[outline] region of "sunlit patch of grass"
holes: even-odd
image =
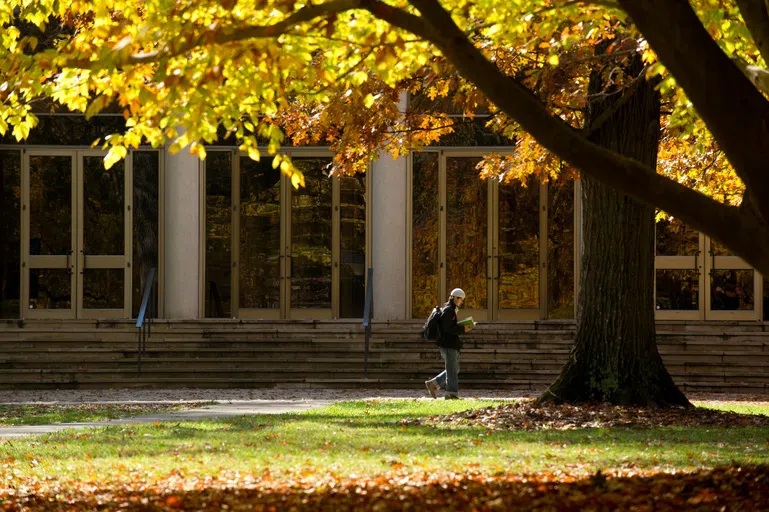
[[[183,475],[215,475],[223,471],[262,473],[326,472],[337,476],[372,475],[394,470],[417,471],[478,471],[490,474],[511,472],[524,473],[558,470],[570,473],[592,474],[597,470],[632,468],[645,469],[685,470],[733,463],[754,464],[769,462],[769,427],[704,428],[700,427],[628,428],[600,428],[541,431],[490,431],[470,425],[402,425],[402,419],[453,413],[472,408],[481,408],[502,403],[488,400],[437,401],[421,400],[381,400],[346,402],[297,414],[244,416],[217,420],[170,422],[66,431],[39,437],[0,441],[0,467],[4,459],[17,477],[56,475],[100,481],[119,480],[132,471],[162,475],[176,470]]]

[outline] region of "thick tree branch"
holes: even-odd
[[[619,0],[662,61],[683,88],[740,177],[756,197],[769,198],[769,103],[732,61],[721,50],[705,29],[687,0]],[[763,201],[759,208],[764,219],[769,220],[769,201]]]
[[[496,105],[509,116],[514,119],[542,145],[574,166],[607,184],[645,203],[654,205],[680,218],[694,228],[710,235],[739,253],[762,273],[769,273],[769,242],[766,231],[753,220],[741,214],[739,209],[720,203],[657,173],[636,161],[624,157],[591,143],[561,120],[551,115],[537,98],[520,83],[502,73],[467,39],[448,13],[436,0],[410,0],[431,27],[420,30],[422,36],[436,44],[462,75],[473,82]],[[375,15],[396,26],[409,30],[400,20],[407,18],[412,26],[418,22],[411,20],[415,16],[389,7]],[[757,92],[749,83],[751,91]]]
[[[765,63],[769,66],[769,2],[766,0],[735,0],[744,21]]]
[[[732,60],[752,83],[762,92],[769,95],[769,70],[757,66],[749,65],[740,58],[735,55]]]

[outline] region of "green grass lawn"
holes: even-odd
[[[0,405],[0,427],[27,425],[55,424],[98,421],[122,418],[141,415],[180,411],[203,406],[214,402],[198,402],[183,404],[96,404],[62,405],[49,404],[37,405]]]
[[[443,401],[423,400],[352,401],[296,414],[247,416],[230,419],[149,424],[66,431],[43,436],[0,441],[0,475],[5,467],[15,478],[55,476],[113,483],[135,472],[160,476],[176,472],[185,476],[204,476],[236,471],[261,474],[268,470],[272,475],[329,474],[338,477],[374,475],[394,470],[421,472],[476,471],[489,474],[563,471],[570,474],[592,474],[599,470],[684,470],[721,465],[769,463],[769,428],[757,427],[708,428],[701,427],[629,428],[601,428],[541,431],[495,431],[464,425],[443,426],[401,425],[400,420],[490,406],[501,402],[482,400]],[[769,406],[748,406],[751,414],[769,414]],[[728,405],[724,409],[741,411],[741,406]]]

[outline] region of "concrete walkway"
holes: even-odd
[[[218,418],[247,415],[292,413],[333,404],[335,400],[314,400],[258,400],[242,401],[234,403],[219,403],[199,408],[177,412],[146,415],[110,420],[90,422],[6,427],[0,427],[0,438],[8,438],[50,433],[73,428],[84,428],[159,422],[184,421]]]
[[[129,424],[201,419],[254,414],[276,414],[302,411],[342,401],[376,399],[429,399],[424,387],[413,389],[353,389],[289,388],[233,389],[141,389],[49,390],[0,390],[0,405],[28,405],[127,404],[178,404],[213,401],[217,403],[205,407],[178,412],[146,415],[105,421],[30,426],[0,427],[0,439],[55,432],[71,428],[82,428]],[[469,398],[509,399],[532,395],[522,391],[487,390],[467,390],[462,397]]]

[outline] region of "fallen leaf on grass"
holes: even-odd
[[[589,404],[577,406],[549,404],[539,405],[532,400],[523,400],[512,403],[438,416],[401,420],[402,425],[468,424],[475,426],[481,426],[490,430],[571,430],[581,428],[629,427],[636,428],[644,428],[674,426],[692,426],[726,428],[737,426],[769,426],[769,415],[746,414],[703,408],[690,408],[676,407],[655,409],[651,408],[613,406],[608,404]]]
[[[159,511],[228,510],[232,511],[261,510],[410,510],[421,511],[436,510],[575,511],[587,508],[597,510],[764,510],[769,489],[769,465],[754,466],[733,466],[683,473],[640,471],[612,471],[587,477],[578,477],[557,471],[551,473],[486,475],[474,472],[414,473],[398,470],[367,478],[357,477],[341,478],[330,473],[305,475],[300,471],[280,476],[265,474],[222,473],[214,477],[170,475],[153,477],[137,472],[121,483],[102,483],[29,478],[17,479],[9,490],[0,483],[0,501],[3,510],[44,512],[66,510],[75,512],[96,510]]]

